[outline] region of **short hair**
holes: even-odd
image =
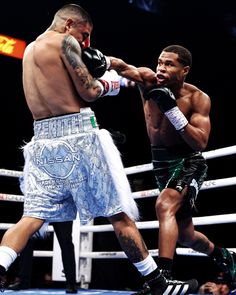
[[[72,16],[70,15],[80,16],[82,20],[83,21],[88,22],[92,27],[93,25],[93,23],[91,18],[87,11],[85,10],[80,6],[76,4],[66,4],[56,12],[55,17],[59,16]]]
[[[178,54],[178,60],[182,65],[187,66],[192,66],[192,55],[190,51],[186,48],[180,45],[172,45],[165,47],[162,51],[168,52],[172,52]]]

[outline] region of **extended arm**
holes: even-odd
[[[136,83],[140,86],[144,87],[148,87],[154,84],[156,84],[156,76],[155,72],[150,69],[146,67],[136,67],[132,65],[126,63],[121,59],[114,57],[109,56],[110,62],[110,67],[118,72],[118,74]]]
[[[138,68],[132,65],[125,63],[122,59],[114,57],[109,56],[109,57],[101,53],[98,49],[92,47],[88,47],[82,50],[82,59],[87,68],[92,76],[99,79],[104,73],[106,74],[110,71],[115,71],[119,74],[120,78],[120,82],[121,86],[125,87],[134,86],[132,82],[138,85],[143,88],[149,87],[156,84],[156,74],[151,69],[144,67],[140,67]]]

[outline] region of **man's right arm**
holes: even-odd
[[[115,57],[109,56],[110,62],[110,68],[115,70],[119,73],[118,74],[136,83],[140,86],[144,87],[148,87],[154,84],[156,84],[156,73],[149,68],[145,67],[136,67],[132,65],[128,64],[121,59]]]
[[[93,101],[97,99],[102,96],[109,95],[114,95],[118,94],[118,87],[116,77],[113,73],[108,74],[100,81],[92,76],[89,71],[82,59],[82,51],[80,46],[76,39],[70,35],[65,35],[62,41],[62,51],[61,55],[64,63],[73,81],[75,87],[80,97],[86,101]]]

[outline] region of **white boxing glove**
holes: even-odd
[[[118,94],[120,90],[120,77],[116,71],[114,70],[108,70],[110,71],[106,71],[104,75],[98,79],[98,82],[100,82],[102,91],[100,96],[114,96]]]

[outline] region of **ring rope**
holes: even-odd
[[[13,226],[15,224],[13,223],[0,223],[0,230],[6,230]],[[47,225],[47,232],[54,232],[54,230],[53,226],[49,225],[48,227]]]
[[[120,251],[109,252],[103,251],[97,251],[91,252],[84,251],[80,252],[80,258],[87,258],[100,259],[117,258],[127,258],[126,254],[124,252]],[[190,248],[176,248],[176,254],[186,256],[206,256],[208,255],[193,250]],[[44,251],[38,250],[34,250],[33,253],[34,257],[53,257],[53,251],[49,251],[43,250]],[[159,252],[158,249],[150,249],[149,252],[153,257],[157,257]],[[228,250],[236,252],[236,248],[228,248]]]
[[[236,223],[236,213],[232,213],[234,214],[226,214],[209,216],[199,217],[194,217],[193,220],[194,225],[198,226],[207,225],[212,225],[230,223]],[[80,227],[80,232],[82,233],[95,232],[106,232],[113,231],[113,228],[111,224],[107,224],[103,225],[84,225]],[[159,223],[156,219],[156,221],[150,221],[136,222],[137,227],[140,229],[152,229],[159,228]],[[0,230],[5,230],[12,226],[14,224],[8,223],[0,224]],[[49,226],[48,230],[53,232],[53,227]]]
[[[94,258],[98,259],[115,258],[127,258],[126,254],[125,253],[121,251],[105,252],[99,251],[95,252],[91,252],[83,251],[85,252],[80,252],[80,257],[83,258]],[[207,255],[193,250],[190,248],[176,248],[176,254],[180,255],[189,256],[207,256]],[[153,257],[158,255],[159,252],[158,249],[150,249],[149,252]],[[236,248],[226,248],[230,251],[236,251]]]
[[[7,201],[20,202],[24,202],[24,196],[22,195],[16,195],[10,194],[0,193],[0,201]]]
[[[0,169],[0,176],[14,177],[18,178],[22,176],[23,176],[23,172],[21,171],[17,171],[5,169]]]
[[[228,147],[213,150],[211,151],[203,152],[202,155],[203,155],[205,159],[209,159],[231,155],[236,153],[236,145]],[[153,169],[153,166],[151,162],[150,164],[146,164],[140,165],[135,166],[126,168],[125,169],[127,175],[132,174],[149,171]]]
[[[221,148],[210,151],[204,152],[202,153],[205,158],[207,159],[211,159],[213,158],[226,156],[231,155],[236,153],[236,145],[228,147],[222,148]],[[127,175],[132,174],[149,171],[153,169],[153,167],[152,163],[148,163],[150,164],[146,164],[129,167],[125,168],[125,170]],[[23,172],[19,171],[10,170],[6,169],[0,169],[0,176],[19,177],[23,176]]]
[[[209,189],[223,187],[227,186],[236,185],[236,177],[231,177],[227,178],[211,180],[208,180],[204,182],[200,190],[204,190]],[[136,192],[132,192],[132,195],[134,199],[142,198],[145,197],[149,197],[158,196],[160,192],[159,189],[153,189],[149,190],[145,190]],[[24,202],[24,196],[22,195],[0,193],[0,201],[13,201]]]
[[[203,225],[224,224],[222,223],[236,223],[236,214],[232,213],[234,214],[228,214],[218,215],[199,217],[194,217],[193,220],[194,225],[200,226]],[[103,231],[101,232],[109,231],[113,231],[112,225],[108,224],[106,225],[92,225],[94,226],[87,225],[81,226],[80,232],[98,232]],[[159,222],[157,221],[145,221],[141,222],[136,222],[137,227],[140,229],[150,229],[159,228]]]

